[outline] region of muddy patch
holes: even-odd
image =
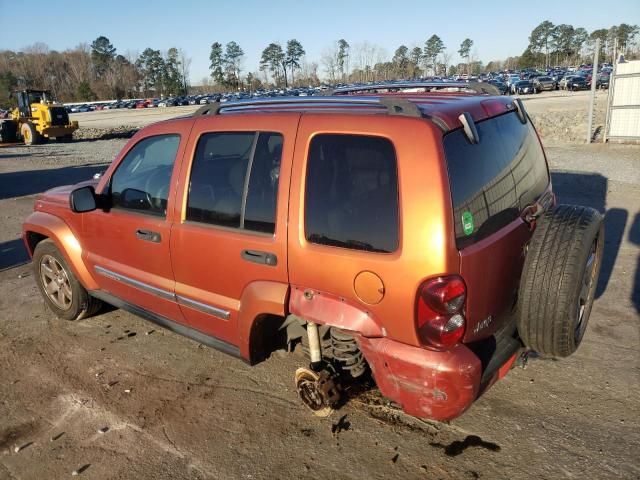
[[[0,450],[16,446],[23,449],[31,444],[28,437],[32,435],[37,428],[36,424],[32,422],[28,422],[17,425],[8,427],[0,431]]]
[[[497,444],[492,442],[486,441],[475,435],[468,435],[463,441],[454,441],[447,445],[441,444],[443,443],[430,442],[430,445],[434,447],[443,449],[445,454],[448,456],[453,457],[457,456],[461,454],[470,447],[479,447],[494,452],[499,452],[502,448]]]

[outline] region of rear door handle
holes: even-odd
[[[135,233],[137,238],[142,240],[149,241],[155,243],[161,243],[161,237],[160,233],[142,229],[137,229]]]
[[[254,250],[243,250],[241,253],[241,257],[245,260],[251,262],[260,264],[264,264],[270,266],[277,266],[277,256],[272,253]]]

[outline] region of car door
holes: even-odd
[[[238,345],[238,319],[244,293],[253,282],[276,282],[284,286],[288,283],[286,238],[287,234],[288,189],[292,157],[299,114],[206,116],[196,121],[186,152],[188,160],[181,177],[178,195],[180,206],[171,235],[171,254],[176,283],[176,295],[186,321],[191,327],[230,344]]]
[[[156,128],[148,135],[133,143],[106,173],[98,188],[107,205],[103,208],[83,215],[83,254],[102,290],[124,301],[176,321],[182,321],[182,315],[175,301],[174,288],[175,282],[171,265],[169,247],[175,189],[182,153],[188,132],[182,132],[174,126],[168,124]]]

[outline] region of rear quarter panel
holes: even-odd
[[[451,204],[446,169],[442,160],[441,131],[428,120],[374,115],[339,115],[317,114],[303,116],[299,129],[293,167],[290,200],[289,255],[290,281],[294,290],[310,290],[317,294],[326,294],[344,304],[345,312],[336,307],[321,324],[335,322],[337,317],[350,316],[357,319],[352,310],[356,308],[366,313],[381,329],[382,334],[403,343],[419,345],[415,327],[416,290],[427,277],[459,272],[459,255],[448,233],[452,230]],[[323,133],[382,136],[389,139],[394,144],[398,167],[399,197],[399,247],[394,253],[374,253],[315,244],[307,241],[304,232],[306,165],[311,142],[315,135]],[[370,305],[359,299],[354,290],[354,278],[362,271],[374,272],[384,282],[384,297],[378,304]],[[304,318],[306,313],[316,317],[310,300],[307,312],[302,301],[294,305],[294,313]],[[393,228],[381,224],[379,228]]]

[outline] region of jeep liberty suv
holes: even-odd
[[[55,188],[37,197],[34,211],[23,224],[23,238],[33,259],[35,278],[47,305],[61,318],[75,320],[97,313],[102,301],[130,311],[177,332],[254,364],[278,349],[301,349],[310,359],[294,375],[299,396],[317,415],[328,414],[338,401],[343,385],[371,376],[382,393],[410,415],[444,421],[460,415],[529,350],[551,357],[567,357],[578,348],[587,326],[602,258],[604,235],[601,214],[589,208],[556,204],[543,147],[521,102],[469,84],[414,83],[342,89],[327,97],[260,100],[207,105],[191,116],[157,123],[138,131],[100,178],[78,185]]]

